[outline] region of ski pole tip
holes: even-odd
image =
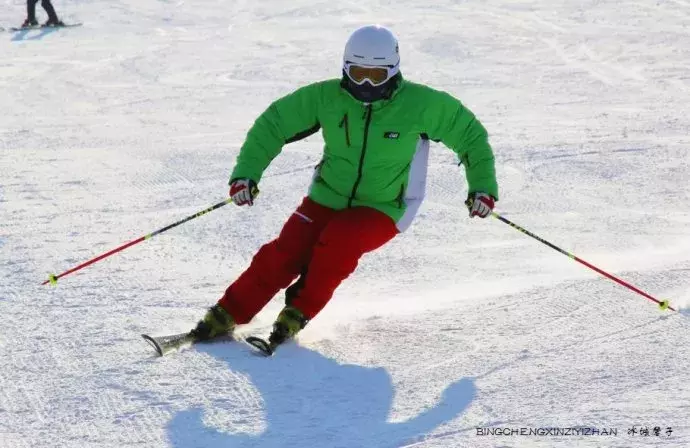
[[[49,274],[48,282],[52,285],[56,285],[58,280],[55,274]]]
[[[669,309],[669,301],[667,300],[663,300],[659,302],[659,307],[661,310],[665,310]]]

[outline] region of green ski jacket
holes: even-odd
[[[430,140],[441,142],[456,153],[465,168],[469,192],[485,192],[498,199],[498,190],[493,155],[485,128],[462,103],[449,94],[403,79],[390,99],[363,105],[340,86],[340,79],[332,79],[305,86],[274,102],[253,124],[241,149],[230,179],[247,178],[259,183],[264,171],[286,144],[303,139],[321,130],[325,143],[323,157],[317,167],[308,196],[317,203],[335,209],[360,206],[375,208],[391,217],[401,232],[409,227],[424,197]]]

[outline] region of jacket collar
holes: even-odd
[[[395,99],[399,94],[406,86],[407,83],[402,74],[398,72],[399,80],[398,84],[396,88],[393,92],[390,98],[386,99],[379,100],[372,103],[371,102],[372,110],[379,110],[385,107],[395,100]],[[358,100],[351,95],[346,89],[341,86],[341,91],[351,100],[364,107],[366,107],[369,103],[364,103]]]

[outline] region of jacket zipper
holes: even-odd
[[[342,128],[344,127],[345,133],[346,143],[349,148],[351,145],[349,133],[348,120],[348,116],[346,112],[341,121],[339,127]]]
[[[348,201],[348,208],[352,207],[352,203],[354,198],[355,198],[356,192],[362,177],[364,160],[367,146],[369,128],[371,120],[372,112],[372,107],[370,103],[366,108],[365,117],[365,124],[362,149],[359,164],[358,171],[358,175],[353,186],[352,192],[350,197]]]

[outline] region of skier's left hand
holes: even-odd
[[[482,192],[475,192],[469,194],[465,204],[468,208],[470,217],[478,216],[485,219],[493,210],[495,201],[492,196]]]

